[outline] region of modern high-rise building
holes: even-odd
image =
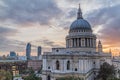
[[[38,51],[37,56],[40,56],[41,54],[41,50],[42,52],[41,47],[42,46],[38,46]]]
[[[30,60],[31,50],[31,44],[29,42],[26,47],[26,54],[27,60]]]
[[[14,51],[10,51],[10,57],[15,57],[16,55],[16,53]]]

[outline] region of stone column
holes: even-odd
[[[87,47],[87,38],[85,38],[85,47]]]
[[[91,37],[90,39],[90,48],[91,46]]]
[[[91,47],[93,47],[93,39],[91,37]]]
[[[73,37],[73,47],[75,47],[75,39]]]
[[[68,44],[68,49],[69,47],[69,39],[67,40]]]
[[[73,47],[73,39],[71,39],[71,47]]]
[[[93,38],[91,38],[91,43],[93,49]]]
[[[89,39],[87,37],[87,47],[89,47]]]
[[[82,46],[82,37],[80,42],[81,44],[81,48]]]
[[[62,67],[61,71],[64,72],[64,67],[65,69],[64,65],[65,61],[64,59],[62,60],[61,61],[61,69]]]
[[[69,38],[69,47],[71,47],[71,40]]]
[[[79,47],[81,47],[81,38],[79,38]]]
[[[83,71],[82,66],[82,60],[79,60],[79,69],[78,69],[80,73],[82,73],[82,69]]]
[[[43,59],[43,70],[46,70],[47,64],[46,66],[47,60],[45,59]]]
[[[77,47],[79,47],[79,38],[77,38]]]
[[[84,58],[82,61],[82,65],[83,73],[85,72],[85,67]]]
[[[69,47],[71,47],[71,39],[69,39]]]
[[[71,47],[71,40],[69,38],[69,47]]]
[[[52,66],[56,64],[54,64],[54,60],[52,60],[51,68],[52,72],[54,70],[54,66]]]
[[[85,45],[85,39],[83,37],[81,40],[81,46],[84,47]]]
[[[74,47],[76,47],[76,38],[74,38]]]
[[[66,38],[66,46],[68,49],[68,40]]]
[[[77,38],[75,38],[76,44],[76,48],[77,46]]]
[[[74,37],[72,40],[72,47],[74,47]]]
[[[84,73],[86,73],[86,68],[87,70],[86,65],[86,60],[84,60]]]
[[[94,37],[93,40],[93,47],[95,47],[94,41]]]
[[[92,47],[94,47],[94,39],[92,37]]]
[[[96,39],[94,39],[94,47],[96,47]]]
[[[63,64],[64,68],[64,72],[66,72],[66,61],[65,59]]]

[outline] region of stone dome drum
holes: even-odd
[[[90,25],[86,20],[82,19],[78,19],[76,20],[71,24],[70,29],[70,30],[83,29],[91,30],[91,26]]]

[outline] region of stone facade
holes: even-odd
[[[77,53],[77,52],[62,54],[61,52],[61,54],[57,52],[59,50],[57,47],[56,53],[44,53],[43,58],[43,73],[42,71],[43,76],[43,80],[48,80],[47,77],[47,76],[51,76],[51,80],[56,80],[56,78],[68,76],[78,76],[82,78],[84,78],[84,80],[93,80],[95,78],[95,74],[97,74],[97,72],[99,69],[101,64],[106,61],[107,62],[111,64],[111,56],[110,54],[100,53],[92,53],[94,52],[89,53],[81,52]],[[59,69],[57,69],[57,66],[56,62],[59,61]],[[69,64],[67,63],[69,60]],[[69,70],[68,68],[69,66]]]
[[[83,19],[82,14],[80,7],[79,7],[77,16],[77,20],[76,20],[71,24],[70,28],[69,33],[66,37],[66,48],[52,48],[52,52],[44,52],[43,56],[42,57],[43,62],[42,77],[43,80],[57,80],[57,78],[61,77],[74,76],[79,77],[85,80],[93,80],[96,78],[96,74],[97,76],[101,64],[105,62],[109,62],[107,63],[111,64],[111,54],[103,53],[102,50],[102,46],[101,42],[97,45],[99,46],[98,48],[99,52],[97,51],[96,50],[96,35],[93,34],[92,31],[90,24],[85,20]]]

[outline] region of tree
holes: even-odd
[[[120,80],[120,79],[116,78],[110,78],[108,79],[106,80]]]
[[[35,74],[32,74],[24,78],[24,80],[42,80],[42,79],[38,77],[37,78]]]
[[[42,72],[42,64],[40,68],[38,71],[39,74],[43,73]]]
[[[0,80],[12,80],[12,75],[9,71],[1,70],[0,71]]]
[[[115,72],[115,67],[114,66],[109,64],[105,62],[105,63],[102,64],[104,65],[101,65],[97,78],[102,80],[106,80],[110,77],[116,77],[114,76]]]
[[[34,73],[33,69],[31,68],[26,72],[30,75],[26,77],[24,77],[24,80],[42,80],[42,78],[37,77]]]

